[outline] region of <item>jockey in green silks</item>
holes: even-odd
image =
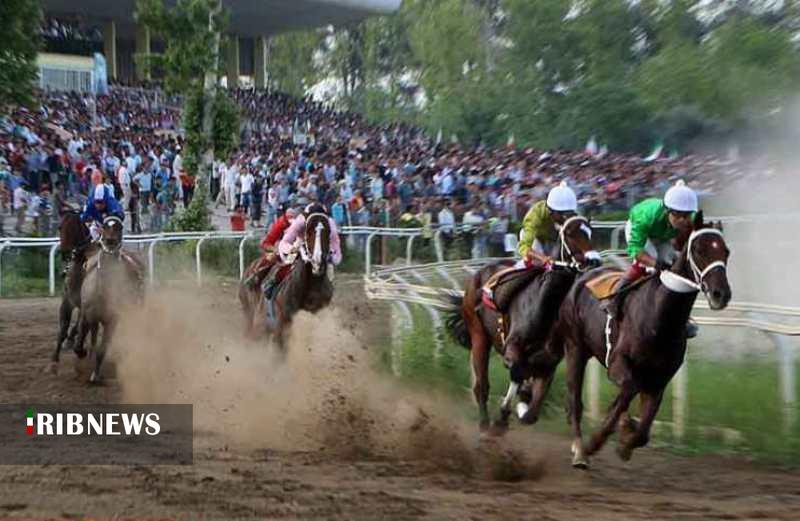
[[[625,230],[628,253],[633,262],[622,278],[616,290],[617,295],[604,303],[605,310],[613,317],[617,316],[625,294],[622,290],[642,277],[649,271],[669,269],[678,254],[674,246],[674,240],[680,232],[687,232],[691,228],[694,216],[698,209],[698,199],[696,193],[680,180],[667,191],[663,199],[657,198],[645,199],[631,208]],[[686,331],[689,338],[695,337],[698,327],[690,321]]]

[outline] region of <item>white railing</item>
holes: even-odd
[[[710,326],[745,327],[765,333],[775,347],[778,359],[780,392],[785,430],[791,429],[795,422],[797,398],[796,371],[797,346],[790,343],[788,337],[800,335],[800,326],[778,322],[777,318],[800,319],[800,308],[747,302],[730,302],[725,311],[715,312],[715,316],[694,315],[693,319],[699,324]],[[455,277],[473,274],[476,270],[492,262],[508,258],[489,258],[460,261],[440,262],[411,266],[387,267],[376,270],[364,276],[366,294],[369,299],[388,300],[394,305],[416,304],[424,306],[432,316],[437,311],[451,311],[456,307],[449,301],[452,296],[461,297],[465,293],[461,290],[419,284],[410,284],[406,281],[411,277],[424,281],[443,271],[448,273],[450,277],[442,277],[443,284]],[[658,427],[668,428],[678,441],[686,435],[689,412],[687,359],[672,380],[672,421],[667,424],[659,423]],[[600,402],[600,384],[603,367],[596,361],[591,361],[587,369],[588,414],[592,419],[601,420],[603,413]],[[738,439],[739,433],[731,429],[712,427],[697,427],[701,430],[721,432],[725,438]],[[704,299],[699,299],[693,308],[697,311],[706,311],[710,308]],[[623,252],[610,250],[600,253],[604,257],[612,257]],[[436,350],[442,349],[437,343]]]

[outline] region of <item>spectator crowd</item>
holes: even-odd
[[[472,255],[481,255],[492,242],[497,243],[552,186],[565,179],[576,192],[584,214],[595,214],[624,209],[643,197],[661,193],[680,176],[701,193],[713,192],[721,162],[706,156],[649,157],[593,151],[547,151],[534,149],[471,147],[426,135],[419,129],[405,124],[371,125],[356,113],[337,111],[321,103],[264,90],[236,89],[231,92],[241,112],[240,144],[230,158],[216,162],[208,185],[213,207],[228,212],[232,228],[267,228],[285,208],[319,201],[326,205],[339,226],[439,226],[451,232],[460,224],[477,232]],[[195,180],[185,171],[179,109],[157,89],[112,87],[108,95],[96,97],[64,92],[38,93],[39,107],[31,111],[19,106],[0,118],[0,234],[55,236],[60,216],[71,205],[82,204],[92,185],[104,182],[114,189],[128,215],[126,225],[132,233],[161,231],[178,209],[188,206],[194,194]]]

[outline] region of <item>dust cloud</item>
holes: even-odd
[[[734,300],[796,306],[800,304],[797,294],[800,278],[796,260],[800,254],[797,231],[800,224],[800,154],[796,146],[800,141],[800,100],[776,116],[770,130],[747,136],[734,137],[731,142],[738,142],[749,149],[742,152],[737,166],[720,166],[717,183],[717,194],[703,203],[706,216],[757,217],[749,222],[732,222],[725,226],[725,236],[732,252],[729,265],[729,275],[732,286]]]
[[[346,325],[354,322],[358,328],[358,317],[348,317],[335,307],[313,315],[301,312],[293,323],[284,359],[266,340],[246,341],[242,329],[243,321],[237,301],[230,295],[213,296],[196,292],[162,291],[148,295],[146,305],[127,313],[112,350],[123,403],[193,403],[196,444],[244,450],[320,451],[336,458],[352,460],[376,458],[412,459],[429,463],[434,471],[444,470],[508,481],[539,478],[545,464],[508,447],[501,441],[478,443],[477,426],[458,417],[451,399],[430,391],[423,395],[403,387],[386,372],[373,368],[374,356]]]

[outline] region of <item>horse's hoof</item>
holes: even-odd
[[[505,435],[508,431],[509,425],[508,421],[498,420],[493,422],[491,426],[488,430],[488,434],[495,437],[500,437]]]
[[[56,361],[51,361],[48,365],[47,370],[50,374],[57,375],[58,373],[58,362]]]
[[[81,350],[76,349],[74,352],[78,359],[84,359],[87,355],[87,351],[84,349],[79,349]]]
[[[572,460],[572,464],[573,468],[584,470],[588,469],[589,465],[589,461],[581,442],[577,441],[574,441],[571,446]]]
[[[585,459],[581,459],[573,457],[572,463],[572,467],[576,469],[583,470],[588,470],[589,466],[588,460],[584,458]]]
[[[517,405],[516,410],[518,418],[521,420],[527,416],[530,411],[530,409],[527,403],[523,402],[518,402]]]
[[[102,383],[102,378],[98,375],[96,371],[93,371],[90,376],[89,381],[90,384],[95,385],[101,385]]]
[[[617,447],[617,454],[621,460],[626,462],[630,460],[633,452],[633,448],[626,446],[628,445],[621,446],[623,445]]]
[[[528,410],[520,419],[520,423],[527,425],[531,425],[535,424],[538,420],[538,415],[534,414],[532,410]]]

